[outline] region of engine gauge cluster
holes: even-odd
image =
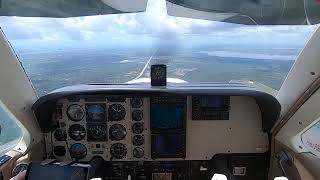
[[[131,104],[132,112],[131,114],[133,123],[131,129],[132,127],[132,140],[131,138],[133,148],[132,152],[132,156],[137,159],[145,157],[144,156],[144,134],[143,136],[144,129],[144,125],[143,121],[144,117],[143,106],[144,103],[143,98],[139,97],[135,97],[131,99]]]

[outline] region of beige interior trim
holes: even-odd
[[[295,154],[294,160],[294,164],[299,172],[300,177],[301,175],[302,180],[316,180],[316,179],[310,172],[306,167],[304,163],[300,160],[301,159],[297,157],[299,157],[299,154]]]
[[[285,116],[301,95],[305,93],[307,90],[320,75],[320,65],[319,61],[320,53],[320,27],[314,33],[304,48],[301,52],[298,57],[286,78],[277,95],[277,98],[281,104],[281,112],[280,119],[283,119],[283,116]]]
[[[32,143],[36,143],[42,140],[42,134],[38,125],[35,119],[31,110],[32,104],[38,99],[30,81],[27,76],[21,64],[5,36],[2,30],[0,28],[0,82],[1,86],[0,95],[0,100],[12,115],[19,125],[23,131],[23,137],[19,144],[14,148],[15,150],[23,153]]]
[[[272,133],[276,135],[285,124],[296,112],[316,91],[320,88],[320,75],[307,89],[294,103],[290,108],[286,114],[280,119],[272,129]]]

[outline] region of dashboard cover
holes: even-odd
[[[42,131],[46,133],[52,129],[51,118],[54,108],[58,99],[71,96],[94,95],[102,95],[106,94],[111,95],[113,94],[118,95],[124,94],[129,95],[139,95],[143,94],[144,96],[163,95],[212,95],[235,96],[242,96],[253,97],[260,108],[262,123],[262,130],[265,132],[269,132],[277,120],[278,119],[281,108],[280,104],[275,97],[265,92],[259,90],[253,87],[241,84],[231,83],[227,84],[219,83],[209,83],[187,84],[169,84],[165,87],[153,87],[147,84],[104,84],[82,85],[77,85],[60,88],[46,95],[41,97],[33,104],[32,109]]]

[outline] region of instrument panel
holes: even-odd
[[[192,160],[207,160],[219,153],[262,153],[267,151],[269,147],[267,134],[261,130],[261,112],[254,98],[244,96],[190,95],[171,96],[167,95],[152,96],[142,95],[123,95],[119,96],[97,95],[63,97],[57,100],[51,119],[52,123],[57,125],[52,131],[45,133],[47,156],[62,160],[90,161],[94,156],[100,156],[106,161],[143,161]]]
[[[52,121],[58,124],[58,127],[46,135],[48,157],[54,155],[58,159],[64,160],[67,159],[74,159],[84,161],[88,161],[95,156],[102,156],[105,160],[138,159],[144,158],[145,154],[144,149],[146,134],[149,128],[144,123],[144,106],[146,99],[142,97],[130,98],[115,97],[101,98],[89,98],[86,97],[73,99],[67,98],[58,100],[56,110],[52,117]]]

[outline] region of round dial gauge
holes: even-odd
[[[120,143],[117,143],[113,144],[110,148],[110,153],[112,156],[113,157],[118,159],[122,159],[126,156],[127,152],[127,149],[125,145]]]
[[[124,119],[125,115],[126,115],[126,111],[123,105],[119,104],[111,104],[113,105],[109,106],[108,112],[109,120],[114,121],[119,121],[123,119]]]
[[[144,155],[144,150],[142,148],[138,147],[137,147],[133,149],[133,156],[136,158],[142,158]]]
[[[88,141],[103,141],[107,140],[107,129],[105,125],[89,125],[87,130],[88,132]]]
[[[54,136],[57,141],[65,141],[67,138],[67,134],[65,130],[61,129],[56,129],[54,133]]]
[[[70,120],[78,122],[76,121],[78,121],[82,120],[84,116],[84,112],[83,108],[79,105],[75,104],[71,105],[67,108],[67,115]]]
[[[144,137],[141,135],[135,135],[133,138],[133,145],[136,146],[140,146],[144,144]]]
[[[87,121],[104,121],[105,119],[105,109],[104,105],[100,104],[91,104],[86,106],[87,112],[87,119],[88,117]]]
[[[144,128],[143,123],[137,123],[139,122],[135,123],[132,125],[132,129],[133,133],[137,134],[141,134],[142,133]]]
[[[138,108],[142,107],[143,103],[143,99],[142,98],[138,98],[136,97],[131,99],[131,104],[132,108]]]
[[[54,149],[54,154],[61,157],[61,156],[65,156],[66,152],[66,150],[64,146],[55,146]]]
[[[135,121],[141,121],[143,118],[143,111],[141,110],[133,110],[132,115],[132,119]]]
[[[126,129],[123,125],[119,124],[116,124],[112,125],[109,129],[109,135],[111,140],[117,140],[115,141],[123,140],[125,138],[126,134]]]
[[[85,135],[86,137],[86,132],[85,128],[82,125],[76,124],[72,125],[71,125],[68,131],[69,136],[74,140],[76,141],[80,141],[80,140],[84,139]]]
[[[86,157],[87,153],[87,147],[86,149],[85,145],[78,143],[74,144],[73,144],[70,149],[70,154],[72,158],[78,159],[82,159]]]
[[[17,164],[12,171],[12,177],[16,176],[17,175],[21,172],[27,170],[28,166],[28,163],[23,162],[18,164]]]

